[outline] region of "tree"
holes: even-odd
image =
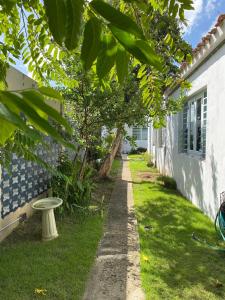
[[[148,113],[141,100],[141,95],[138,88],[138,81],[135,77],[135,73],[130,72],[126,83],[123,87],[114,80],[109,81],[108,86],[103,89],[92,72],[84,73],[81,65],[78,59],[68,59],[63,62],[64,70],[75,84],[73,88],[64,88],[64,94],[67,105],[67,114],[74,124],[74,138],[73,142],[79,145],[83,152],[83,162],[85,163],[88,158],[88,154],[95,152],[97,148],[101,147],[101,133],[103,126],[109,134],[113,130],[117,129],[115,136],[115,140],[112,141],[112,146],[107,150],[103,165],[99,173],[101,177],[107,175],[110,170],[112,162],[118,149],[120,143],[125,134],[124,127],[126,123],[128,126],[137,125],[146,125]],[[82,176],[82,171],[79,175]]]
[[[136,66],[139,62],[141,66],[138,75],[141,79],[142,93],[145,103],[152,109],[151,115],[157,115],[162,106],[162,89],[171,85],[175,77],[165,78],[161,75],[168,72],[168,67],[162,54],[156,51],[157,42],[154,37],[149,34],[149,21],[147,17],[153,15],[155,11],[160,15],[166,14],[173,18],[178,17],[184,22],[184,11],[192,9],[192,0],[111,1],[111,5],[99,0],[93,0],[92,2],[64,0],[47,0],[43,2],[39,0],[0,0],[0,15],[1,19],[0,34],[4,38],[0,45],[0,62],[1,78],[4,82],[7,65],[20,57],[25,64],[29,63],[29,69],[37,80],[43,84],[48,84],[50,80],[61,81],[65,86],[70,84],[61,67],[60,61],[65,56],[74,56],[73,49],[77,48],[81,53],[81,58],[85,72],[92,69],[97,75],[103,86],[107,84],[109,74],[112,78],[116,73],[120,84],[124,84],[129,64]],[[53,111],[46,113],[45,96],[56,97],[55,92],[41,88],[38,92],[30,91],[26,94],[19,91],[13,93],[0,91],[0,117],[4,129],[0,134],[1,146],[9,142],[14,133],[18,131],[30,139],[42,141],[40,132],[49,135],[68,146],[62,137],[46,119],[47,115],[53,117],[69,131],[69,125]],[[152,105],[152,99],[157,99],[156,104]],[[21,117],[21,111],[25,114],[26,118]],[[34,105],[34,99],[40,100]],[[35,130],[30,129],[31,122]],[[80,37],[83,45],[80,48]]]

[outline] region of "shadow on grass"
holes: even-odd
[[[142,275],[144,282],[145,289],[155,289],[155,294],[161,297],[160,299],[175,299],[179,294],[180,300],[183,296],[186,299],[225,299],[224,264],[225,254],[221,252],[216,252],[193,241],[191,237],[193,232],[211,242],[214,243],[218,240],[212,222],[205,216],[187,200],[181,196],[179,192],[165,189],[159,183],[141,182],[134,182],[136,191],[136,211],[139,223],[139,230],[142,253],[149,257],[150,262],[142,260]],[[149,226],[152,230],[145,231],[145,228]],[[206,291],[207,295],[203,295]]]

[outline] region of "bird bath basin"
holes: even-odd
[[[54,239],[58,237],[58,234],[56,226],[54,212],[54,208],[58,207],[63,204],[63,200],[59,198],[52,197],[48,197],[48,198],[41,199],[36,201],[31,205],[33,209],[42,211],[42,240],[44,241],[48,241]]]

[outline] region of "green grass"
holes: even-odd
[[[58,238],[49,242],[41,242],[41,216],[37,213],[25,223],[20,225],[0,246],[0,299],[5,300],[30,300],[34,299],[71,300],[81,299],[83,295],[88,274],[95,258],[97,247],[103,231],[104,218],[98,213],[83,217],[80,215],[71,217],[57,218],[57,226],[59,234]],[[98,197],[104,196],[104,200],[107,205],[114,185],[114,180],[105,182],[99,182],[97,185],[97,193]],[[115,161],[111,175],[113,179],[116,175],[122,163]],[[46,295],[36,294],[34,289],[46,289]]]
[[[225,254],[222,252],[217,252],[201,245],[192,240],[191,236],[193,232],[213,243],[217,242],[217,237],[215,233],[213,224],[208,217],[207,217],[176,191],[167,190],[156,180],[150,180],[142,179],[141,173],[147,171],[155,176],[157,171],[146,167],[146,162],[131,154],[130,159],[130,166],[132,174],[136,215],[138,220],[141,251],[141,272],[142,284],[146,294],[146,299],[160,299],[173,300],[177,299],[202,300],[225,299],[225,271],[224,266]]]

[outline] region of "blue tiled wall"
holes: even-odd
[[[2,179],[0,183],[2,208],[1,213],[2,219],[6,216],[11,212],[15,211],[17,208],[22,206],[48,189],[51,177],[49,173],[44,169],[37,164],[32,162],[26,161],[21,158],[17,158],[16,155],[13,155],[11,164],[10,168],[10,172],[4,169],[2,171]],[[51,150],[41,149],[38,150],[38,155],[47,162],[51,164],[51,165],[55,165],[57,162],[59,151],[59,146],[55,144],[51,144]]]

